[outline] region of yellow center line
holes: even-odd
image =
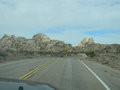
[[[27,76],[35,71],[41,67],[42,67],[47,64],[44,64],[40,66],[33,70],[21,77],[18,79],[21,79]],[[48,63],[48,62],[47,61],[47,63]]]
[[[23,76],[18,79],[22,80],[25,80],[30,77],[34,74],[36,73],[43,68],[52,63],[57,60],[51,60],[53,61],[48,61],[48,62],[40,66],[33,70],[29,72]]]

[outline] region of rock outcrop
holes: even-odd
[[[72,45],[70,44],[66,44],[62,41],[56,40],[51,40],[51,41],[47,43],[46,48],[46,50],[51,51],[57,52],[60,51],[64,51],[65,49],[69,49],[67,50],[72,51]]]
[[[51,40],[49,37],[44,34],[40,34],[42,33],[34,35],[31,39],[27,39],[23,37],[17,37],[13,36],[15,35],[9,36],[5,34],[0,40],[0,50],[1,48],[5,50],[20,51],[46,51],[57,52],[61,51],[65,49],[69,49],[69,51],[72,51],[72,45],[70,44],[66,44],[62,41],[56,40]]]
[[[85,45],[87,42],[86,38],[83,38],[81,42],[79,42],[81,43],[77,45],[79,46],[85,46]]]
[[[9,36],[5,34],[1,39],[0,42],[0,48],[2,49],[6,49],[4,50],[9,49],[10,49],[14,51],[15,51],[15,47],[14,49],[15,45],[14,41],[15,43],[16,41],[16,37],[12,35],[13,36]]]
[[[95,43],[93,39],[94,38],[89,38],[87,42],[86,39],[87,38],[83,38],[80,44],[78,44],[75,48],[74,46],[74,51],[77,52],[90,52],[103,53],[116,53],[120,52],[120,45],[116,44],[103,44]]]
[[[89,38],[87,42],[86,38],[83,38],[81,42],[79,42],[81,43],[76,46],[86,47],[84,46],[94,44],[94,42],[93,38]]]
[[[94,42],[93,38],[89,38],[87,43],[90,44],[94,44]]]
[[[40,34],[42,33],[38,34],[37,34],[32,37],[32,39],[36,42],[46,42],[50,41],[50,38],[44,34]]]

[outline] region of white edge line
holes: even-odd
[[[101,83],[107,90],[111,90],[100,78],[100,77],[95,74],[85,63],[84,64],[82,60],[81,62],[93,75],[101,82]]]

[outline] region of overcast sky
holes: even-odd
[[[64,41],[67,43],[72,43],[70,44],[76,45],[80,42],[83,37],[90,38],[88,37],[93,37],[95,41],[95,42],[100,43],[112,44],[113,43],[119,43],[120,45],[120,0],[0,0],[0,37],[1,37],[5,34],[19,36],[23,36],[27,38],[31,38],[34,34],[41,33],[43,33],[47,35],[52,39],[56,39]]]

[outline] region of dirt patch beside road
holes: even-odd
[[[99,53],[101,54],[96,54],[96,56],[92,57],[87,57],[86,59],[90,61],[95,61],[100,63],[104,65],[106,65],[114,69],[120,70],[120,53],[115,54],[117,53]]]

